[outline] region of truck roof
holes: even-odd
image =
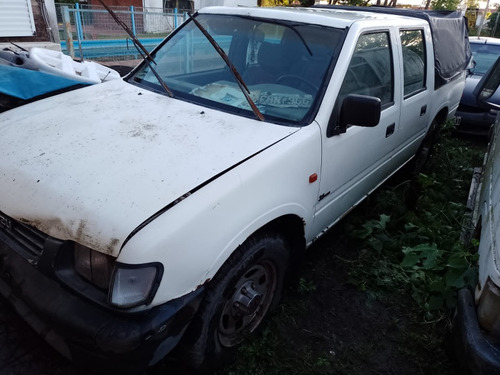
[[[376,13],[363,11],[363,7],[264,7],[236,7],[213,6],[202,8],[198,13],[227,14],[233,14],[253,17],[272,18],[282,20],[288,20],[343,28],[351,26],[355,22],[363,20],[384,19],[392,19],[396,20],[404,18],[406,22],[413,23],[414,18],[408,18],[403,15]],[[357,8],[352,10],[348,8]]]

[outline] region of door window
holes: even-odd
[[[361,35],[359,38],[340,91],[339,98],[341,99],[349,94],[358,94],[378,97],[381,101],[383,107],[388,105],[393,102],[393,67],[389,36],[389,32],[378,32]]]
[[[405,98],[424,89],[425,87],[425,68],[426,54],[423,35],[423,30],[402,30],[400,34],[402,46],[404,73],[404,92]]]

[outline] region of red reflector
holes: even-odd
[[[309,183],[313,183],[313,182],[317,181],[318,177],[319,176],[315,173],[309,176]]]

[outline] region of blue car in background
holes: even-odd
[[[461,133],[475,135],[484,135],[489,136],[491,127],[495,120],[496,114],[496,110],[482,104],[477,100],[477,96],[474,94],[477,84],[494,63],[500,55],[500,39],[496,38],[482,37],[470,37],[469,40],[473,56],[474,63],[470,70],[459,106],[456,113],[457,123],[456,130]],[[499,101],[500,98],[492,98],[492,100]]]

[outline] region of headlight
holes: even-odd
[[[163,273],[163,266],[159,263],[154,263],[138,265],[132,265],[116,263],[110,295],[110,303],[120,308],[127,308],[150,303],[154,297]]]
[[[163,273],[163,267],[161,263],[153,263],[133,265],[116,262],[116,258],[99,252],[79,244],[74,243],[74,267],[77,274],[95,286],[103,290],[108,292],[108,302],[118,308],[128,308],[150,303],[155,295]]]
[[[500,337],[500,316],[498,313],[500,310],[500,288],[492,282],[492,281],[489,277],[480,298],[477,313],[479,322],[482,327],[496,336]]]
[[[74,266],[77,273],[82,277],[96,286],[101,289],[108,290],[110,284],[111,276],[115,260],[113,257],[93,250],[77,243],[74,244]]]

